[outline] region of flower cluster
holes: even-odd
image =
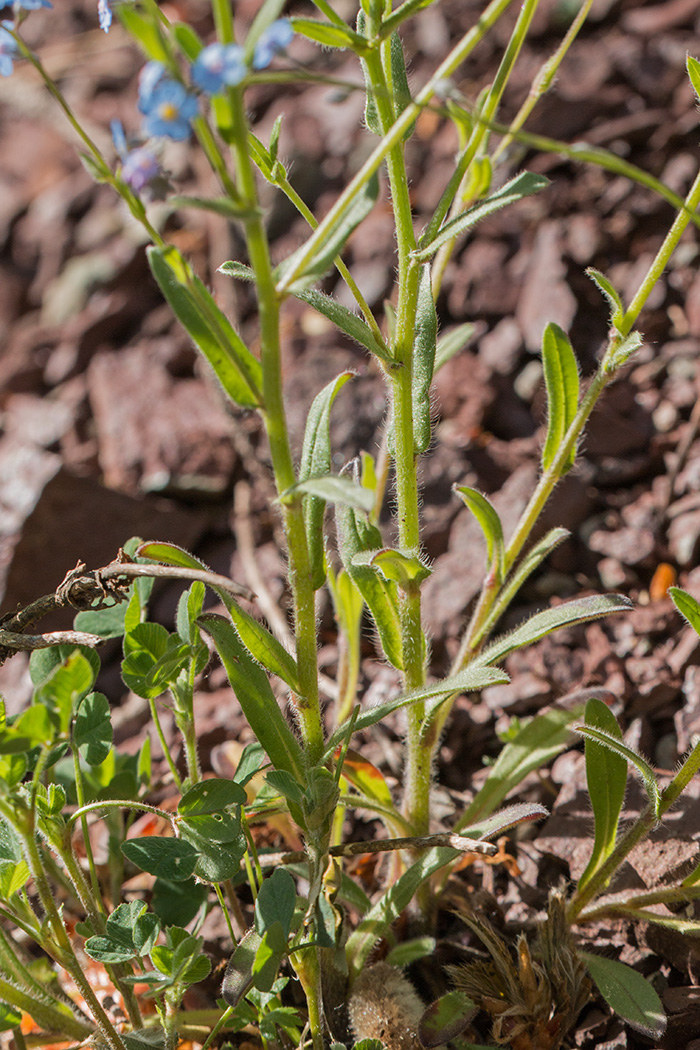
[[[198,103],[196,97],[187,91],[183,84],[167,75],[167,69],[160,63],[149,61],[140,74],[138,108],[144,116],[143,129],[144,134],[149,137],[165,137],[178,141],[188,139],[190,132],[190,125],[198,111]]]
[[[14,38],[8,30],[13,27],[11,22],[2,22],[0,25],[0,76],[7,77],[13,72],[13,62],[18,54],[18,46]]]

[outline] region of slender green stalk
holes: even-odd
[[[126,1046],[101,1005],[77,958],[45,875],[35,832],[32,812],[27,812],[24,826],[15,826],[22,838],[25,855],[52,936],[54,948],[58,951],[61,965],[70,974],[96,1022],[104,1039],[111,1050],[127,1050]]]
[[[76,810],[68,819],[68,826],[71,826],[85,814],[91,812],[111,809],[115,810],[130,809],[153,813],[172,823],[173,814],[151,804],[129,799],[110,799],[88,803]]]
[[[593,0],[584,0],[570,25],[563,39],[552,55],[542,66],[534,79],[528,96],[510,125],[507,133],[497,147],[492,158],[494,163],[513,141],[515,132],[522,128],[542,96],[548,92],[562,62],[588,17]]]
[[[202,1050],[208,1050],[215,1039],[225,1026],[234,1013],[236,1007],[229,1006],[214,1025],[202,1046]],[[182,1020],[182,1014],[179,1019]]]
[[[450,217],[455,217],[472,201],[454,197],[479,150],[485,146],[488,135],[487,124],[494,118],[515,64],[526,38],[532,20],[539,4],[539,0],[524,0],[515,26],[491,87],[480,111],[485,119],[474,127],[469,142],[460,159],[455,173],[451,178],[447,189],[438,205],[425,234],[426,241],[430,241],[436,234],[451,204]],[[454,248],[454,240],[448,242],[438,251],[433,268],[433,289],[436,298],[440,288],[444,272]]]
[[[28,994],[34,1004],[38,1001],[43,1005],[55,1011],[63,1020],[67,1009],[73,1018],[85,1027],[92,1029],[86,1017],[80,1015],[79,1009],[66,995],[63,999],[48,991],[45,985],[40,984],[25,965],[20,957],[20,949],[5,933],[0,926],[0,972],[5,980],[13,987]],[[48,1016],[43,1020],[38,1019],[34,1006],[28,1012],[46,1028]],[[48,1030],[53,1031],[62,1031],[56,1019]],[[18,1007],[25,1009],[19,1002]]]
[[[481,17],[449,54],[413,101],[406,107],[345,189],[306,244],[306,250],[300,256],[296,266],[285,275],[278,288],[280,292],[288,289],[305,269],[318,248],[324,243],[328,230],[334,228],[336,223],[378,170],[393,147],[400,142],[422,110],[474,49],[514,0],[491,0]],[[389,20],[383,23],[382,36],[390,36],[385,30]]]
[[[263,384],[263,407],[261,411],[266,429],[278,493],[282,495],[293,487],[296,477],[288,436],[282,385],[279,328],[279,302],[275,286],[266,233],[257,208],[257,190],[253,166],[247,147],[247,125],[241,89],[231,89],[229,96],[233,112],[235,137],[233,144],[239,189],[243,202],[251,207],[251,215],[244,223],[250,262],[255,273],[260,323],[260,337]],[[320,760],[324,747],[324,736],[319,703],[315,609],[315,600],[302,506],[302,496],[294,494],[281,500],[288,549],[290,581],[294,604],[296,651],[300,688],[296,703],[307,762],[312,766]]]
[[[182,781],[168,746],[162,726],[156,704],[155,698],[149,698],[148,700],[152,721],[155,727],[162,751],[174,781],[176,787],[182,794]]]
[[[700,886],[685,887],[681,885],[652,891],[645,894],[636,894],[618,902],[610,901],[597,907],[582,911],[578,916],[578,923],[589,922],[616,915],[623,909],[625,916],[634,918],[636,910],[660,904],[682,904],[700,898]]]
[[[95,1034],[91,1025],[79,1021],[63,1004],[50,1005],[35,994],[31,994],[19,988],[13,983],[0,976],[0,998],[31,1016],[47,1032],[56,1033],[82,1042]]]
[[[637,292],[629,306],[620,325],[620,329],[625,336],[631,331],[650,294],[660,278],[691,219],[691,215],[695,213],[700,205],[700,173],[698,173],[684,202],[685,206],[677,215]]]

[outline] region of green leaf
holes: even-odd
[[[125,629],[125,617],[129,602],[124,601],[107,608],[78,612],[74,619],[74,630],[97,635],[106,640],[123,636]]]
[[[109,702],[105,695],[96,691],[87,695],[80,706],[75,721],[73,739],[83,759],[90,765],[99,765],[105,760],[112,745],[113,735]]]
[[[9,901],[14,894],[24,887],[29,880],[30,874],[27,863],[23,860],[15,862],[8,860],[0,860],[0,900]]]
[[[256,737],[267,753],[275,768],[288,770],[301,784],[304,778],[304,762],[300,746],[284,718],[264,672],[254,661],[241,642],[233,625],[220,617],[205,615],[201,620],[202,626],[213,639],[235,694]]]
[[[585,754],[587,785],[594,815],[595,834],[592,853],[588,864],[578,883],[579,893],[614,849],[620,815],[624,800],[627,778],[627,763],[623,758],[588,737],[585,746]],[[585,723],[590,726],[598,727],[621,740],[622,733],[615,717],[603,701],[593,698],[588,701],[585,711]]]
[[[488,646],[477,659],[478,664],[493,664],[501,661],[512,651],[534,643],[557,629],[615,613],[628,611],[633,608],[633,603],[626,596],[611,594],[591,596],[560,604],[534,615],[520,626]]]
[[[22,1012],[16,1008],[0,1000],[0,1032],[8,1031],[18,1027],[22,1021]]]
[[[460,834],[466,838],[481,839],[490,839],[505,832],[514,827],[524,823],[542,819],[549,816],[549,811],[542,805],[538,803],[517,803],[499,810],[495,814],[463,828],[460,820]]]
[[[253,968],[258,950],[262,942],[262,938],[255,929],[251,927],[241,939],[229,961],[225,972],[222,987],[222,995],[226,1003],[230,1006],[236,1007],[253,984]]]
[[[354,720],[353,733],[377,723],[394,711],[415,702],[432,699],[431,713],[446,699],[454,694],[478,691],[491,685],[504,684],[510,680],[505,672],[495,668],[470,666],[454,675],[393,699],[364,711]],[[349,726],[347,722],[336,729],[329,742],[329,749],[334,748],[343,742]]]
[[[190,63],[193,63],[203,49],[204,45],[201,39],[195,31],[189,24],[181,22],[172,23],[172,33],[179,47]]]
[[[419,959],[434,955],[437,943],[436,937],[425,935],[401,942],[390,950],[384,961],[392,966],[403,969]]]
[[[418,293],[413,356],[412,391],[414,430],[414,450],[417,455],[427,452],[431,439],[431,415],[430,392],[435,366],[438,324],[432,289],[430,265],[422,265]]]
[[[236,219],[250,219],[261,213],[257,210],[237,202],[228,197],[205,198],[187,195],[173,195],[168,197],[168,203],[173,209],[188,208],[211,212],[229,220]]]
[[[210,778],[197,783],[184,794],[179,803],[177,809],[179,815],[188,819],[194,816],[214,814],[234,805],[243,805],[246,801],[246,793],[242,786],[234,781],[217,778]]]
[[[571,344],[565,332],[557,324],[551,323],[545,327],[542,345],[542,357],[547,395],[548,417],[547,433],[542,455],[542,470],[548,470],[563,444],[567,432],[576,415],[579,395],[579,376],[577,364]],[[574,465],[576,450],[574,446],[570,452],[567,462],[567,469]]]
[[[396,585],[381,578],[370,565],[358,565],[354,563],[355,556],[364,550],[374,550],[381,546],[381,535],[377,529],[369,526],[367,522],[351,508],[339,503],[336,506],[336,522],[339,552],[346,572],[360,593],[371,614],[378,632],[384,654],[395,667],[402,669],[403,663],[400,621],[397,602]]]
[[[224,390],[235,403],[243,407],[257,408],[262,406],[262,373],[260,363],[250,352],[178,250],[172,246],[162,249],[151,246],[148,250],[149,263],[153,274],[165,298],[197,347],[208,360]]]
[[[255,960],[253,964],[253,984],[259,991],[270,992],[277,976],[279,968],[287,950],[287,941],[280,923],[276,922],[267,928],[256,953]]]
[[[374,507],[374,494],[346,477],[329,474],[323,477],[317,477],[298,482],[283,493],[280,499],[284,503],[293,493],[301,492],[328,502],[336,504],[340,503],[346,506],[369,513]]]
[[[202,611],[206,589],[204,584],[200,581],[194,581],[190,588],[181,594],[178,604],[176,619],[176,631],[183,642],[193,646],[200,644],[201,638],[196,622]]]
[[[370,953],[379,939],[385,936],[391,925],[415,897],[416,892],[421,883],[435,872],[461,855],[459,851],[446,847],[436,847],[429,850],[403,873],[378,900],[360,922],[348,939],[346,947],[346,953],[352,976],[358,974],[366,963]]]
[[[314,399],[306,422],[298,480],[303,483],[313,479],[328,479],[331,475],[330,413],[335,397],[345,384],[355,373],[349,370],[342,373],[324,387]],[[304,520],[311,565],[313,589],[319,589],[326,580],[325,558],[325,543],[323,531],[323,521],[326,504],[325,498],[312,494],[307,494],[304,499]],[[337,478],[346,485],[354,484],[346,479]],[[353,485],[359,491],[366,494],[366,490]]]
[[[689,78],[693,89],[697,98],[700,100],[700,62],[695,58],[687,54],[686,59],[686,65]]]
[[[216,826],[216,819],[213,815],[209,817],[195,817],[188,820],[182,819],[179,824],[180,836],[194,847],[198,855],[194,873],[199,879],[212,883],[220,883],[232,878],[238,874],[241,862],[246,850],[246,840],[240,825],[240,819],[229,815],[224,823],[224,830],[216,837],[212,834],[211,825]],[[235,826],[238,826],[238,834],[234,837]],[[225,837],[224,841],[219,840]]]
[[[289,802],[300,805],[304,802],[304,793],[303,789],[296,779],[289,773],[284,770],[270,770],[267,774],[265,778],[274,791],[278,793]]]
[[[256,774],[262,768],[266,761],[264,750],[258,741],[253,741],[245,746],[237,765],[233,778],[238,783],[244,787]]]
[[[504,557],[505,549],[502,525],[498,513],[486,496],[468,486],[455,486],[454,491],[458,494],[477,520],[483,532],[487,546],[487,559],[490,570],[498,581],[502,583],[505,575],[504,564]]]
[[[57,728],[47,708],[42,704],[33,704],[17,718],[13,724],[0,733],[0,754],[11,755],[27,752],[37,745],[45,745],[53,742],[57,734]]]
[[[435,374],[467,345],[473,336],[475,329],[475,324],[468,322],[456,326],[442,333],[437,342],[434,370]]]
[[[679,612],[698,635],[700,635],[700,603],[691,595],[686,591],[678,587],[673,586],[668,589],[668,593]]]
[[[381,771],[360,753],[349,748],[345,753],[341,775],[364,796],[379,803],[389,809],[393,809],[393,802],[390,789]]]
[[[580,705],[572,710],[553,709],[536,717],[521,730],[513,741],[505,745],[489,772],[488,779],[474,798],[457,824],[454,830],[459,831],[492,814],[510,792],[518,786],[527,775],[547,763],[564,749],[572,741],[571,724],[583,711]]]
[[[120,21],[125,28],[130,37],[136,41],[143,51],[148,59],[162,63],[167,64],[169,59],[168,51],[162,37],[159,25],[153,18],[141,13],[132,5],[121,4],[117,6],[116,11]]]
[[[303,244],[278,268],[278,293],[282,294],[303,289],[325,274],[342,250],[347,240],[355,229],[371,211],[377,199],[379,191],[379,182],[376,172],[325,232],[325,236],[321,244],[317,246],[307,261],[308,243]]]
[[[433,240],[426,244],[419,242],[419,247],[411,253],[416,262],[427,262],[442,245],[456,238],[483,218],[506,206],[516,202],[525,197],[540,191],[548,185],[549,180],[542,176],[526,171],[516,176],[489,197],[479,202],[469,209],[443,225]]]
[[[146,905],[141,901],[134,901],[127,904],[120,904],[107,919],[105,935],[90,937],[85,944],[85,950],[91,958],[104,963],[116,963],[128,961],[136,956],[148,954],[160,933],[160,923],[156,916],[147,912]]]
[[[377,551],[364,551],[354,556],[353,561],[354,566],[370,565],[377,569],[386,580],[393,582],[405,589],[413,587],[421,582],[431,574],[432,570],[416,555],[406,555],[397,550],[389,548],[383,548]]]
[[[255,928],[262,937],[275,922],[280,925],[286,942],[290,932],[296,904],[296,889],[293,876],[282,868],[277,868],[271,875],[263,880],[255,904]]]
[[[151,907],[156,916],[166,925],[178,923],[189,924],[195,917],[208,898],[209,890],[205,884],[198,882],[193,878],[180,882],[174,882],[161,878],[157,878],[154,884],[151,899]]]
[[[591,267],[588,267],[585,272],[595,284],[608,301],[610,309],[610,325],[619,330],[625,314],[624,306],[621,297],[607,277],[602,272]]]
[[[612,375],[625,365],[629,359],[644,342],[643,336],[637,331],[633,331],[623,339],[621,341],[612,343],[603,361],[603,367],[606,374]]]
[[[125,857],[142,870],[173,882],[184,881],[193,875],[198,857],[197,850],[188,842],[180,838],[162,838],[151,836],[142,838],[128,840],[121,844],[121,851]]]
[[[65,663],[73,653],[78,652],[85,658],[92,668],[95,678],[100,671],[100,657],[91,647],[63,644],[56,646],[35,650],[31,653],[29,667],[31,680],[35,686],[40,686],[61,664]]]
[[[374,333],[362,318],[331,297],[315,289],[290,289],[291,293],[296,298],[306,303],[337,326],[343,333],[382,360],[387,362],[391,360],[385,344],[378,341]],[[233,260],[223,263],[219,268],[219,272],[251,283],[255,281],[255,273],[253,269],[238,261]]]
[[[79,702],[89,691],[94,683],[95,675],[93,668],[80,651],[75,650],[42,684],[36,692],[36,699],[48,707],[55,717],[62,732],[66,731]]]
[[[616,961],[586,952],[580,952],[581,956],[587,967],[599,991],[610,1007],[630,1026],[653,1039],[659,1039],[665,1031],[667,1022],[660,998],[648,979],[626,965]]]
[[[294,31],[324,46],[343,49],[350,48],[358,54],[363,53],[367,47],[367,43],[365,39],[354,32],[349,27],[343,28],[336,24],[305,18],[295,17],[290,19]]]
[[[588,740],[590,739],[612,751],[634,767],[640,774],[655,814],[658,819],[661,798],[657,781],[653,769],[645,759],[637,752],[624,743],[618,736],[607,732],[604,729],[582,724],[577,724],[572,727]]]
[[[418,1033],[420,1045],[428,1050],[448,1043],[457,1038],[471,1022],[478,1011],[477,1005],[464,993],[458,990],[453,990],[440,997],[427,1008],[420,1020]]]

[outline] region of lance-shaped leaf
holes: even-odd
[[[540,191],[547,185],[549,180],[542,176],[529,172],[523,172],[512,179],[490,196],[443,225],[435,237],[427,244],[420,243],[418,248],[411,255],[417,262],[427,262],[442,245],[454,239],[482,219],[500,209],[516,202],[524,197]]]
[[[630,1026],[653,1039],[659,1039],[665,1031],[667,1022],[661,1001],[653,986],[646,977],[624,964],[604,957],[581,951],[581,956],[599,991],[610,1007]]]
[[[455,827],[458,832],[468,828],[470,833],[482,826],[480,822],[493,813],[510,792],[518,786],[527,775],[547,763],[564,749],[573,740],[571,724],[582,713],[582,704],[572,711],[554,709],[537,716],[518,733],[514,740],[505,745],[490,770],[486,782],[476,795]]]
[[[379,190],[379,182],[376,173],[365,185],[326,232],[325,238],[308,259],[307,241],[279,266],[277,292],[283,294],[306,288],[327,271],[335,258],[341,251],[353,231],[371,211],[377,199]]]
[[[375,724],[392,712],[409,704],[429,699],[433,699],[432,712],[447,698],[458,693],[474,692],[493,685],[504,684],[509,681],[508,675],[501,669],[471,665],[454,675],[397,697],[360,713],[354,721],[353,733]],[[333,734],[329,742],[329,752],[342,743],[348,731],[349,722],[344,722]]]
[[[668,593],[672,600],[678,611],[698,635],[700,635],[700,603],[691,595],[686,591],[675,586],[668,589]]]
[[[386,580],[394,582],[404,589],[415,587],[430,575],[432,570],[416,555],[407,555],[397,550],[390,548],[383,548],[377,551],[363,551],[353,557],[353,565],[370,565],[376,568]]]
[[[610,308],[610,323],[614,328],[619,329],[624,317],[624,306],[621,297],[608,278],[602,272],[591,267],[585,271],[607,300]]]
[[[212,367],[224,390],[235,403],[243,407],[256,408],[262,405],[262,373],[260,363],[244,344],[201,281],[197,278],[179,251],[171,245],[162,249],[151,246],[148,250],[149,265],[162,292],[178,319]]]
[[[512,651],[534,643],[555,630],[614,613],[628,611],[633,608],[633,603],[627,597],[612,593],[603,595],[591,596],[561,604],[534,615],[519,627],[496,641],[485,650],[477,659],[478,664],[493,664],[501,661]]]
[[[306,423],[299,474],[299,482],[303,483],[322,478],[329,480],[331,467],[330,414],[336,395],[355,373],[346,370],[325,386],[313,401]],[[323,523],[326,501],[322,496],[307,493],[304,499],[304,520],[311,564],[312,581],[314,589],[322,587],[326,577]],[[369,510],[374,503],[372,494],[356,486],[347,479],[336,479],[345,486],[349,483],[362,494],[368,494],[372,499]]]
[[[222,618],[210,614],[202,617],[200,621],[201,626],[213,639],[235,694],[257,739],[264,748],[275,768],[287,770],[302,784],[304,763],[301,748],[280,710],[265,673],[253,659],[242,643],[233,625]]]
[[[542,805],[538,803],[517,803],[499,810],[489,817],[462,829],[459,833],[464,837],[481,840],[489,839],[502,834],[511,828],[524,823],[542,819],[549,816],[549,811]]]
[[[337,475],[329,474],[322,477],[310,478],[304,481],[299,481],[284,492],[280,497],[281,503],[297,492],[304,493],[335,504],[341,504],[368,513],[374,507],[374,497],[372,493],[349,478]]]
[[[390,357],[385,344],[379,342],[375,335],[363,319],[332,297],[315,289],[292,289],[291,293],[296,298],[306,303],[329,320],[353,341],[358,343],[370,352],[384,361],[389,361]],[[223,263],[219,268],[219,272],[232,277],[254,283],[255,274],[251,267],[234,260]]]
[[[549,468],[562,445],[566,434],[577,413],[579,393],[579,377],[578,368],[572,346],[565,332],[557,324],[551,323],[545,327],[542,345],[542,356],[547,396],[548,425],[546,438],[542,456],[542,466],[545,471]],[[571,468],[575,460],[576,449],[572,447],[566,465]]]
[[[498,513],[486,496],[468,486],[455,486],[454,490],[462,499],[479,523],[485,538],[487,546],[487,559],[489,568],[499,582],[503,582],[504,576],[504,541],[502,525]]]
[[[428,448],[431,440],[430,391],[435,365],[438,323],[432,289],[430,265],[424,265],[421,270],[421,274],[418,292],[413,358],[412,389],[414,432],[414,450],[416,454],[423,454]]]
[[[258,209],[254,209],[247,205],[242,204],[228,197],[205,198],[186,195],[176,195],[168,197],[168,204],[175,208],[189,208],[211,212],[229,220],[236,219],[250,219],[261,213]]]
[[[608,749],[634,767],[640,774],[654,812],[658,819],[661,798],[657,781],[652,768],[646,760],[636,751],[627,745],[616,734],[608,732],[604,729],[584,724],[577,724],[572,727],[588,740],[592,740]]]
[[[588,737],[585,746],[585,754],[587,785],[594,815],[595,836],[591,858],[578,883],[578,891],[584,887],[613,850],[625,793],[627,777],[627,763],[622,757]],[[621,740],[622,733],[614,715],[603,701],[592,697],[585,706],[585,724],[605,731]]]
[[[478,1012],[478,1006],[464,993],[456,989],[447,993],[432,1003],[425,1011],[420,1020],[418,1032],[420,1045],[428,1050],[444,1045],[455,1039],[466,1029]]]
[[[434,372],[436,373],[469,343],[475,331],[475,325],[469,322],[455,326],[441,334],[437,342]]]
[[[688,54],[686,57],[686,66],[690,81],[696,96],[700,100],[700,62],[695,58]]]
[[[461,856],[460,852],[449,847],[434,847],[429,850],[402,875],[379,899],[364,917],[349,938],[345,948],[351,975],[355,975],[360,972],[377,941],[387,933],[388,929],[413,899],[417,890],[421,883],[442,867]]]
[[[290,20],[294,31],[324,46],[343,49],[350,48],[358,54],[363,53],[367,48],[367,40],[347,27],[343,27],[329,22],[299,17],[295,17]]]
[[[382,578],[375,569],[367,565],[355,565],[354,557],[364,550],[373,550],[381,545],[381,534],[349,506],[336,502],[336,524],[339,541],[339,550],[345,571],[356,586],[369,610],[378,632],[384,654],[391,663],[400,670],[403,666],[401,633],[395,584]]]

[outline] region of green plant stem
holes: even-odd
[[[310,260],[324,242],[328,229],[334,229],[338,221],[380,167],[391,149],[400,142],[423,108],[427,106],[443,82],[449,79],[511,4],[514,0],[491,0],[481,16],[443,61],[425,86],[392,124],[390,130],[381,140],[306,243],[305,250],[300,256],[295,267],[288,272],[278,286],[278,292],[288,289],[305,270]],[[389,20],[382,25],[381,36],[388,37],[391,32],[385,32]]]
[[[650,804],[629,828],[620,837],[613,851],[581,891],[575,892],[567,908],[567,919],[570,924],[574,924],[587,905],[605,890],[614,874],[635,846],[645,838],[658,822],[653,808]]]
[[[182,792],[182,781],[168,746],[162,726],[156,704],[155,698],[149,698],[148,700],[151,718],[156,730],[163,754],[172,776],[176,787],[181,794]]]
[[[44,872],[34,827],[33,814],[28,812],[24,826],[15,826],[22,838],[26,859],[53,938],[54,946],[60,954],[60,963],[73,979],[95,1020],[105,1041],[112,1050],[128,1050],[97,998],[88,979],[84,973],[75,953]]]
[[[376,319],[366,300],[349,270],[339,255],[334,261],[334,265],[353,296],[367,324],[380,346],[386,347],[385,341]],[[274,183],[287,197],[307,222],[312,230],[317,228],[319,222],[286,177],[275,178]]]
[[[245,220],[245,234],[251,266],[255,272],[260,322],[260,337],[263,384],[263,407],[261,411],[267,434],[277,489],[280,496],[295,485],[296,477],[288,436],[282,386],[279,329],[279,301],[276,292],[266,233],[259,213],[254,170],[247,146],[248,131],[241,89],[234,89],[229,92],[233,115],[234,137],[233,143],[239,190],[243,203],[251,208],[251,216]],[[319,702],[315,608],[315,598],[300,494],[293,494],[281,500],[289,560],[289,575],[294,604],[296,651],[300,690],[296,702],[306,759],[311,767],[319,761],[324,749],[324,736]]]
[[[552,55],[540,68],[534,79],[527,98],[509,126],[508,131],[495,150],[492,158],[494,163],[513,141],[515,132],[522,128],[542,96],[548,92],[563,60],[585,22],[592,6],[593,0],[583,0],[563,39]]]
[[[82,1042],[95,1034],[91,1025],[79,1021],[65,1006],[63,1010],[57,1000],[55,1007],[47,1003],[36,994],[31,994],[18,988],[4,977],[0,977],[0,998],[31,1016],[45,1031],[62,1035]]]
[[[684,202],[684,209],[678,213],[637,292],[629,306],[620,325],[621,332],[626,335],[631,331],[651,292],[663,273],[682,235],[691,221],[691,217],[697,210],[700,205],[700,173],[698,173]]]
[[[436,234],[451,202],[450,218],[454,217],[473,201],[455,198],[472,162],[488,135],[488,122],[494,118],[518,56],[524,43],[532,20],[539,4],[539,0],[524,0],[515,26],[491,87],[481,109],[484,119],[474,127],[467,147],[460,158],[455,174],[451,177],[447,188],[425,233],[425,241],[429,242]],[[455,240],[447,242],[438,252],[433,267],[433,293],[437,299],[445,270],[454,248]]]
[[[92,891],[91,896],[94,900],[97,908],[102,914],[106,914],[95,866],[87,819],[84,813],[81,818],[81,826]],[[73,741],[72,750],[77,801],[79,808],[85,804],[85,795],[79,750]]]
[[[317,947],[311,946],[298,949],[290,956],[290,960],[304,991],[308,1009],[308,1022],[312,1037],[314,1050],[323,1050],[324,1044],[324,1029],[322,1009],[321,975]]]
[[[624,909],[624,915],[634,917],[636,910],[660,904],[682,904],[700,898],[700,886],[685,887],[681,886],[666,888],[649,892],[645,894],[633,895],[617,903],[612,901],[589,910],[585,910],[579,913],[577,922],[581,923],[595,921],[618,914],[620,909]]]
[[[72,1017],[84,1027],[93,1030],[87,1019],[83,1019],[79,1014],[79,1009],[66,995],[63,1000],[49,991],[35,979],[20,957],[19,946],[15,945],[0,926],[0,972],[9,985],[28,995],[33,1005],[30,1012],[34,1019],[46,1027],[48,1019],[48,1013],[42,1021],[36,1015],[35,1005],[37,1001],[46,1007],[55,1011],[61,1018],[61,1024],[67,1009]],[[63,1031],[56,1020],[48,1030],[53,1031]],[[21,1004],[16,1003],[20,1008],[25,1009]]]
[[[395,219],[398,261],[398,296],[395,333],[392,348],[393,363],[388,370],[391,383],[394,429],[397,514],[400,547],[406,554],[418,554],[420,550],[420,528],[417,465],[414,441],[413,400],[413,358],[420,266],[411,261],[411,252],[417,247],[402,143],[399,139],[387,152],[386,160]],[[404,812],[416,835],[427,834],[430,822],[431,755],[421,744],[421,731],[425,716],[425,702],[412,704],[409,710],[405,773]],[[404,683],[406,690],[418,689],[425,681],[425,650],[421,619],[420,588],[414,585],[399,589],[399,612],[401,628]],[[374,96],[382,129],[386,137],[394,119],[392,95],[387,86],[386,72],[390,67],[389,42],[382,45],[383,55],[376,50],[370,51],[365,58],[368,79]]]
[[[161,817],[172,824],[173,820],[173,814],[148,803],[127,799],[114,800],[114,799],[90,802],[75,811],[67,821],[69,828],[85,814],[95,811],[112,809],[116,810],[129,809],[138,810],[151,813]]]
[[[666,813],[675,803],[684,791],[690,782],[700,769],[700,742],[694,747],[673,778],[661,794],[659,809],[660,816]]]
[[[229,1006],[214,1025],[202,1046],[201,1050],[208,1050],[214,1040],[225,1026],[227,1021],[231,1018],[235,1011],[235,1007]],[[182,1020],[182,1013],[179,1018]]]

